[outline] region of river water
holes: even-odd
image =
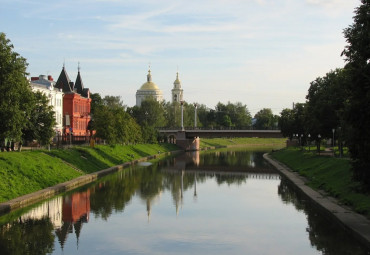
[[[187,153],[165,159],[155,163],[143,163],[104,178],[96,182],[41,203],[0,217],[0,254],[169,254],[370,254],[366,249],[337,226],[326,219],[303,198],[263,159],[262,155],[268,149],[229,149],[220,151]]]

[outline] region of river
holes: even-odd
[[[254,149],[241,148],[215,151],[185,153],[153,163],[145,162],[106,177],[88,185],[54,198],[0,217],[0,254],[187,254],[370,254],[368,250],[337,226],[326,219],[265,161],[261,155],[269,149]]]

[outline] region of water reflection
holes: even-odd
[[[292,185],[286,180],[283,178],[278,188],[278,192],[283,202],[289,204],[293,204],[298,211],[304,211],[307,216],[308,226],[306,230],[309,235],[309,239],[312,245],[323,254],[349,254],[353,255],[370,254],[370,251],[366,251],[366,248],[362,247],[357,241],[351,238],[343,231],[332,231],[339,228],[335,223],[327,219],[323,214],[318,212],[313,204],[302,194],[296,191]]]
[[[326,220],[318,216],[317,212],[287,184],[285,180],[280,180],[280,175],[264,161],[261,152],[240,150],[230,151],[224,151],[199,153],[199,152],[183,154],[177,157],[169,158],[154,164],[131,168],[105,178],[96,183],[48,201],[8,220],[0,228],[0,254],[48,254],[63,251],[82,254],[88,254],[94,251],[91,247],[98,246],[107,254],[123,253],[108,247],[102,248],[96,239],[96,233],[86,230],[85,225],[90,224],[106,234],[113,240],[119,235],[124,235],[125,239],[137,235],[142,237],[140,245],[145,246],[144,236],[149,235],[156,239],[159,234],[153,230],[145,228],[144,232],[137,232],[142,221],[155,225],[162,217],[165,222],[160,222],[161,231],[168,231],[167,235],[171,236],[173,229],[162,225],[171,222],[171,216],[184,218],[186,225],[178,227],[184,231],[194,224],[211,219],[223,228],[223,232],[215,235],[222,235],[225,240],[227,236],[225,230],[236,224],[230,232],[235,234],[226,246],[216,246],[226,242],[216,243],[210,239],[215,226],[209,224],[202,229],[206,233],[191,243],[180,238],[172,245],[181,246],[181,243],[187,243],[188,254],[206,250],[214,254],[222,252],[222,247],[232,247],[239,253],[247,251],[252,244],[245,245],[246,241],[242,240],[238,247],[236,243],[247,230],[263,226],[253,221],[249,222],[245,215],[252,219],[254,215],[274,215],[275,211],[258,211],[258,207],[265,208],[277,204],[270,196],[269,189],[286,205],[294,205],[297,211],[304,212],[307,216],[307,231],[309,235],[309,241],[314,248],[305,254],[316,254],[316,250],[323,254],[363,254],[364,249],[360,247],[344,233],[333,235],[333,230],[339,233],[334,226],[329,226]],[[231,197],[225,196],[210,185],[210,179],[220,187],[229,187],[237,192]],[[186,220],[187,215],[180,215],[185,208],[188,215],[195,202],[202,211],[197,208],[193,214],[200,221]],[[161,249],[156,253],[165,253],[170,247],[165,245],[168,239],[159,241]],[[110,222],[127,225],[118,227],[119,231],[115,233]],[[89,240],[82,249],[80,240],[84,237]],[[268,226],[266,237],[275,231]],[[250,199],[244,205],[241,200],[249,195]],[[145,214],[145,218],[141,218],[134,209]],[[213,198],[219,205],[209,206]],[[166,205],[167,198],[171,200],[172,208]],[[257,200],[261,193],[266,201]],[[135,221],[133,229],[129,229],[131,221]],[[172,228],[181,223],[178,221],[173,223]],[[154,213],[154,209],[160,210],[162,214]],[[180,253],[177,249],[169,253]],[[296,220],[288,219],[293,225]],[[231,209],[231,215],[224,213]],[[249,234],[257,236],[252,230]],[[244,238],[254,240],[252,236]],[[101,218],[106,223],[99,223]],[[219,214],[219,218],[211,218]],[[204,235],[208,235],[202,243]],[[240,229],[240,224],[246,226]],[[234,216],[237,222],[232,221]],[[299,247],[297,251],[303,252]],[[253,187],[254,191],[247,187]],[[201,199],[202,205],[198,204]],[[227,189],[222,191],[228,193]]]

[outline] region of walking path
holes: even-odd
[[[347,208],[343,207],[339,205],[338,201],[331,197],[330,198],[312,189],[306,185],[306,179],[298,174],[294,172],[285,165],[284,164],[273,159],[266,153],[262,156],[272,165],[284,176],[296,186],[298,190],[310,198],[317,207],[321,209],[326,215],[334,220],[357,239],[359,240],[370,249],[370,220],[363,216]]]

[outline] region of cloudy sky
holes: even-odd
[[[135,93],[146,80],[149,62],[151,66],[153,80],[163,92],[165,98],[168,102],[178,69],[184,90],[184,99],[188,102],[202,103],[212,108],[219,102],[243,102],[253,115],[262,108],[271,108],[275,113],[292,106],[292,102],[303,102],[311,81],[333,69],[344,66],[344,61],[340,55],[346,43],[342,31],[352,23],[354,8],[360,5],[360,0],[189,0],[54,0],[0,0],[0,32],[4,32],[14,45],[14,50],[26,58],[29,64],[28,71],[32,77],[47,73],[57,79],[64,63],[71,79],[75,81],[79,61],[84,84],[92,93],[121,96],[124,104],[132,107],[135,103]]]

